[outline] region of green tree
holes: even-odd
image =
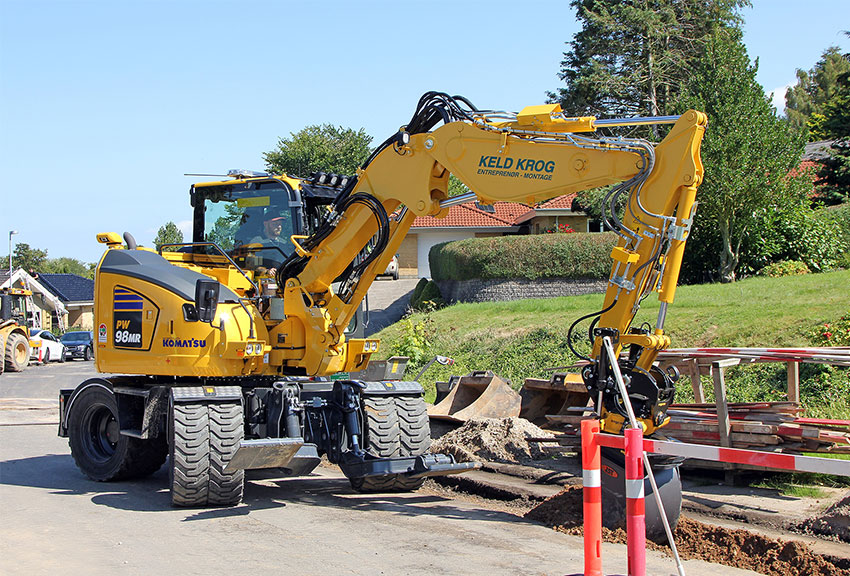
[[[694,108],[705,110],[710,120],[702,147],[702,157],[705,167],[705,179],[699,190],[699,210],[686,254],[685,273],[692,281],[713,280],[734,281],[740,273],[760,268],[776,258],[809,259],[817,268],[830,258],[822,253],[831,233],[820,229],[807,200],[812,180],[806,175],[792,172],[799,164],[804,142],[802,136],[777,117],[756,78],[757,65],[751,64],[738,29],[728,29],[707,44],[704,55],[695,66],[681,103],[681,109]],[[802,239],[814,244],[808,248]]]
[[[804,126],[808,129],[810,142],[829,138],[829,129],[825,126],[827,110],[834,109],[837,103],[832,101],[846,88],[850,69],[850,62],[840,51],[838,47],[833,46],[827,49],[812,69],[807,71],[797,69],[797,84],[787,90],[785,112],[789,123],[796,129],[802,130]]]
[[[94,274],[95,264],[89,263],[85,263],[76,259],[68,257],[61,257],[59,258],[48,258],[43,265],[41,272],[59,274],[59,273],[74,274],[87,278],[94,279]]]
[[[704,45],[718,27],[736,27],[740,20],[737,9],[750,3],[745,0],[571,0],[572,5],[583,28],[575,36],[561,64],[560,76],[567,86],[549,94],[550,99],[561,103],[563,109],[570,115],[586,114],[620,116],[649,115],[654,116],[668,114],[674,108],[693,63],[702,51]]]
[[[170,221],[159,229],[154,241],[155,246],[158,251],[165,244],[183,243],[183,235],[174,222]],[[177,248],[172,247],[164,249],[167,251],[173,251]]]
[[[43,250],[32,248],[26,243],[19,243],[15,245],[12,259],[13,267],[17,268],[19,267],[30,273],[35,272],[42,272],[47,258],[47,250]]]
[[[305,177],[319,171],[351,175],[363,164],[370,154],[370,145],[372,138],[362,128],[357,131],[349,128],[339,127],[328,124],[308,126],[296,133],[291,133],[289,138],[280,138],[276,149],[263,154],[267,169],[274,173],[284,173],[295,176]]]
[[[850,70],[837,77],[838,87],[823,107],[823,120],[820,126],[820,131],[825,139],[833,140],[828,158],[823,161],[821,169],[818,174],[820,180],[818,190],[819,197],[827,204],[838,204],[850,201]]]

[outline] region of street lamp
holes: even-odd
[[[19,233],[17,230],[10,230],[9,233],[9,265],[10,285],[11,287],[11,278],[13,270],[12,269],[12,236]]]

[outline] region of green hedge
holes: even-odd
[[[435,280],[501,279],[525,279],[532,280],[544,278],[593,279],[607,279],[611,268],[610,251],[617,241],[614,233],[574,233],[476,238],[434,245],[428,255],[432,277]]]

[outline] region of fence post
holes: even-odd
[[[584,576],[602,576],[602,562],[601,558],[602,530],[601,482],[601,452],[600,447],[596,440],[596,435],[600,432],[599,423],[595,420],[582,420],[581,425],[583,497],[584,566]],[[642,441],[640,445],[642,451]]]
[[[628,562],[628,576],[645,576],[646,570],[645,546],[646,542],[643,460],[643,432],[641,428],[631,428],[625,430],[626,517]]]

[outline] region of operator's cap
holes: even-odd
[[[285,220],[285,216],[279,216],[271,218],[264,220],[265,224],[266,223],[281,221]]]

